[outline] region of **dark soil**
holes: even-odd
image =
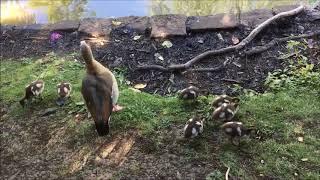
[[[147,87],[143,90],[150,93],[169,94],[192,84],[214,94],[219,94],[223,93],[232,94],[236,93],[233,87],[234,82],[245,88],[252,89],[256,91],[261,92],[265,90],[264,83],[267,73],[275,70],[284,68],[288,64],[283,60],[278,60],[279,52],[286,52],[285,44],[279,44],[275,47],[264,52],[253,56],[240,56],[241,52],[227,54],[222,56],[210,57],[195,65],[193,68],[210,67],[217,67],[223,65],[225,68],[217,72],[206,72],[168,73],[156,71],[136,71],[136,66],[150,64],[166,65],[184,63],[199,54],[208,50],[221,48],[233,45],[232,40],[232,35],[241,41],[253,30],[246,27],[241,26],[235,29],[203,32],[188,32],[187,37],[175,37],[163,39],[149,39],[150,31],[142,35],[140,39],[134,41],[133,37],[139,34],[125,27],[115,28],[110,32],[110,37],[103,37],[108,42],[103,45],[99,45],[99,43],[92,43],[96,59],[111,68],[126,69],[126,77],[133,83],[147,83]],[[78,49],[80,40],[86,38],[78,36],[76,33],[70,33],[62,32],[63,38],[53,45],[48,39],[50,31],[1,29],[1,58],[11,58],[41,56],[52,51],[63,54],[74,52],[78,53]],[[313,32],[320,29],[320,24],[319,20],[313,22],[308,20],[308,16],[303,14],[293,18],[284,19],[273,24],[260,33],[245,49],[259,45],[263,45],[276,38]],[[315,46],[312,51],[304,52],[311,62],[318,66],[320,57],[319,46]],[[161,45],[164,40],[170,40],[174,45],[170,48],[166,48]],[[153,54],[158,53],[163,56],[164,61],[157,59]],[[319,37],[314,37],[313,41],[319,43]],[[218,38],[220,33],[223,39]]]

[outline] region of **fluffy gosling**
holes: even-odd
[[[230,102],[239,103],[240,101],[240,99],[236,97],[231,97],[227,95],[221,95],[217,97],[213,100],[212,105],[214,108],[218,108],[220,106],[224,103],[232,103]]]
[[[235,115],[238,110],[239,104],[237,103],[233,103],[234,102],[230,103],[223,103],[221,106],[214,110],[213,115],[212,113],[212,118],[215,120],[223,120],[224,122],[231,121]]]
[[[240,138],[246,135],[249,135],[253,130],[252,128],[248,128],[244,127],[244,126],[241,122],[237,122],[233,121],[231,122],[227,122],[222,125],[221,128],[225,134],[229,136],[229,138],[233,145],[239,145],[240,143]],[[238,143],[234,143],[234,139],[236,138],[238,139]]]
[[[195,117],[190,119],[186,122],[186,124],[184,128],[184,137],[187,138],[193,138],[199,135],[203,132],[203,119],[202,121],[199,117]]]
[[[27,99],[28,104],[30,104],[32,100],[32,98],[37,97],[40,99],[42,99],[41,95],[44,89],[44,85],[45,85],[44,81],[40,80],[35,80],[37,81],[34,81],[25,87],[25,94],[24,96],[19,102],[23,108],[25,106],[25,102]]]
[[[196,99],[199,95],[200,90],[198,90],[200,89],[194,86],[189,86],[189,87],[179,91],[178,90],[180,100],[181,99],[188,100],[192,100]]]
[[[58,84],[57,86],[58,100],[57,98],[56,103],[58,106],[62,106],[64,105],[66,100],[70,97],[71,91],[72,87],[71,89],[71,84],[67,82],[62,82]]]

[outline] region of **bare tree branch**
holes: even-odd
[[[253,40],[258,34],[270,24],[275,21],[282,18],[296,15],[300,13],[304,10],[304,6],[302,5],[290,11],[282,12],[268,19],[261,24],[253,30],[252,30],[250,34],[238,44],[233,46],[231,46],[216,50],[210,50],[200,54],[195,57],[187,62],[183,64],[177,64],[171,65],[166,68],[162,66],[158,65],[148,65],[140,66],[136,69],[139,70],[149,70],[170,71],[181,71],[185,70],[189,68],[196,63],[205,58],[209,56],[218,55],[231,52],[240,50]]]
[[[315,36],[319,36],[320,35],[320,31],[317,31],[312,33],[299,35],[297,36],[293,36],[282,38],[278,38],[274,39],[267,44],[263,46],[257,46],[253,48],[250,50],[244,52],[245,55],[251,55],[255,54],[260,53],[269,49],[279,43],[284,42],[291,40],[294,40],[302,38],[306,38]]]

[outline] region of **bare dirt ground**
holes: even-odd
[[[84,114],[78,114],[78,116],[68,115],[65,119],[58,115],[53,115],[46,117],[41,117],[38,110],[33,110],[33,112],[24,111],[24,118],[17,119],[4,114],[1,119],[1,132],[8,132],[3,134],[1,149],[1,170],[2,178],[7,179],[11,178],[22,179],[41,179],[45,178],[54,179],[66,178],[77,179],[107,179],[111,178],[132,179],[140,179],[141,177],[149,179],[161,179],[170,177],[172,179],[202,179],[216,167],[222,166],[217,163],[215,152],[217,152],[215,145],[217,142],[213,135],[204,140],[209,142],[205,148],[210,148],[212,153],[209,159],[208,153],[198,157],[192,157],[192,151],[201,151],[202,146],[197,146],[196,139],[193,143],[183,139],[182,134],[183,125],[177,126],[173,126],[164,132],[159,132],[156,134],[157,138],[144,137],[134,130],[124,133],[113,132],[109,138],[99,137],[95,133],[93,125]],[[66,122],[71,119],[76,122],[77,127],[83,124],[88,124],[88,133],[80,136],[72,137],[75,133]]]

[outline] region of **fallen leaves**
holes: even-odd
[[[300,160],[304,162],[308,161],[308,158],[303,158]]]
[[[122,24],[122,22],[113,20],[112,23],[113,25],[118,26]]]
[[[138,40],[142,37],[140,36],[134,36],[133,40],[137,41]]]
[[[84,102],[82,101],[74,103],[78,106],[83,106],[84,104]]]
[[[158,59],[162,61],[164,60],[163,56],[158,53],[155,53],[154,56]]]
[[[170,48],[174,45],[168,40],[167,40],[163,42],[162,45],[162,46],[168,48]]]
[[[148,85],[146,84],[141,84],[143,83],[134,85],[134,88],[137,89],[142,89],[146,87]]]

